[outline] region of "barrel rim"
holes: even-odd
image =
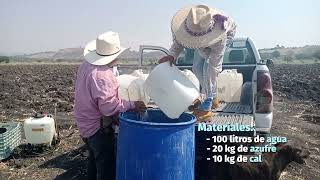
[[[193,124],[196,122],[196,118],[193,114],[185,113],[186,112],[182,113],[187,116],[191,117],[191,120],[185,122],[171,123],[161,123],[151,122],[139,121],[133,120],[123,117],[123,114],[127,113],[125,112],[124,112],[120,114],[120,121],[130,122],[131,123],[144,125],[153,126],[180,126]],[[147,110],[150,111],[160,111],[158,110]]]

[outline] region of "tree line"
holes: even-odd
[[[10,58],[6,56],[0,56],[0,63],[9,63],[10,62]]]
[[[264,52],[263,50],[259,50],[260,55],[262,59],[273,59],[277,60],[281,59],[288,62],[292,62],[295,59],[300,60],[304,60],[308,59],[309,60],[311,59],[317,62],[320,60],[320,49],[319,49],[312,53],[302,52],[295,53],[293,50],[290,50],[283,54],[278,50],[275,50],[271,52]]]

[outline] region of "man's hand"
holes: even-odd
[[[133,111],[138,112],[142,112],[146,111],[147,108],[145,104],[143,103],[145,102],[139,101],[135,101],[134,103],[135,105],[135,109],[134,107]]]
[[[163,63],[169,61],[170,62],[170,66],[173,66],[171,65],[175,64],[175,60],[173,56],[169,55],[163,57],[157,62],[159,63]]]

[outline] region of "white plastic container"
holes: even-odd
[[[143,90],[143,85],[145,81],[143,78],[141,78],[131,75],[124,74],[117,77],[117,79],[119,83],[119,88],[118,93],[119,91],[119,96],[123,99],[129,101],[142,101],[146,104],[148,103],[150,99]]]
[[[198,90],[199,92],[200,88],[200,84],[199,81],[193,72],[187,69],[183,69],[185,70],[181,71],[195,86]]]
[[[166,115],[170,118],[174,119],[179,117],[183,112],[187,110],[189,106],[193,103],[194,100],[198,98],[200,94],[196,86],[175,66],[170,66],[168,62],[162,63],[156,66],[149,75],[144,84],[144,90],[150,97]]]
[[[141,78],[144,80],[146,80],[148,76],[148,74],[144,74],[142,70],[143,69],[137,69],[139,70],[134,70],[130,75]]]
[[[229,102],[240,102],[241,91],[243,82],[243,77],[241,73],[237,73],[237,70],[233,69],[227,69],[229,70],[225,70],[220,73],[217,78],[217,97],[220,101]]]
[[[27,143],[34,144],[44,144],[51,145],[51,144],[53,140],[54,136],[56,136],[56,132],[54,119],[50,116],[44,116],[46,117],[37,118],[33,117],[29,118],[24,121],[24,130]]]

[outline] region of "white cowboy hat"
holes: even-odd
[[[85,60],[91,64],[96,65],[106,65],[110,63],[118,57],[123,51],[127,49],[120,46],[120,41],[118,33],[110,31],[107,32],[102,34],[97,37],[97,39],[92,41],[87,44],[85,48],[83,53]]]
[[[205,5],[197,5],[195,6],[191,6],[183,8],[176,13],[172,19],[171,24],[171,30],[175,39],[182,45],[186,47],[195,49],[200,48],[207,47],[218,42],[222,39],[226,37],[226,33],[230,25],[229,20],[228,22],[228,17],[224,15],[221,11],[211,8]]]

